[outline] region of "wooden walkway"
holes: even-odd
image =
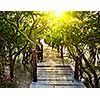
[[[58,58],[58,54],[56,50],[52,50],[51,47],[47,46],[44,46],[44,58],[43,62],[39,63],[38,64],[37,72],[38,76],[37,74],[38,78],[38,82],[33,82],[31,83],[30,88],[85,88],[84,84],[80,81],[75,80],[74,77],[74,71],[72,69],[73,67],[72,66],[70,67],[69,65],[67,61],[64,62],[67,62],[67,63],[63,64],[61,58]]]
[[[38,82],[32,82],[31,86],[29,87],[34,88],[85,88],[84,84],[80,81],[74,80],[74,75],[73,71],[70,66],[59,66],[61,67],[57,66],[55,67],[50,67],[48,66],[44,67],[40,66],[39,68],[38,66]]]

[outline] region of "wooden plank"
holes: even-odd
[[[83,86],[78,86],[78,87],[74,85],[72,86],[68,85],[70,86],[55,86],[52,88],[86,88]]]
[[[42,68],[36,68],[39,70],[73,70],[70,68],[54,68],[50,67],[48,68],[44,68],[40,67]]]
[[[38,79],[38,81],[75,81],[72,79],[47,79],[43,78],[45,79]]]
[[[73,73],[73,71],[69,70],[61,70],[63,71],[59,70],[38,70],[38,74],[39,72],[44,73],[46,72],[47,73],[53,72],[54,73]]]
[[[33,85],[29,87],[32,88],[79,88],[76,86],[69,86],[71,85],[67,86],[52,86],[48,85],[50,86],[42,85]],[[85,88],[82,86],[78,87],[81,88]]]
[[[80,86],[81,87],[83,86],[83,84],[73,84],[73,83],[69,83],[68,82],[64,84],[63,82],[62,84],[58,84],[58,83],[56,83],[54,84],[55,86]],[[49,84],[49,85],[53,85],[53,84]],[[47,85],[48,85],[48,84]]]
[[[34,88],[84,88],[85,87],[84,84],[83,84],[79,81],[75,81],[74,78],[74,74],[73,70],[69,67],[38,67],[38,72],[37,70],[38,75],[37,73],[38,78],[38,82],[32,84]]]
[[[42,77],[48,77],[46,76],[50,77],[54,76],[52,77],[69,77],[69,76],[74,78],[74,75],[69,73],[68,74],[60,73],[62,74],[55,73],[57,74],[52,73],[52,75],[47,73],[42,74],[44,73],[39,73],[37,76],[39,77],[37,78]]]
[[[73,76],[73,74],[71,73],[60,73],[62,74],[56,73],[52,73],[53,77],[54,75],[59,77],[60,76],[66,75],[65,76],[69,75]],[[52,74],[48,73],[38,73],[38,77],[41,76],[48,76]]]
[[[53,80],[51,79],[56,80],[62,80],[60,79],[64,80],[71,79],[73,80],[74,79],[70,76],[65,77],[67,76],[63,77],[65,76],[62,77],[61,76],[59,77],[50,77],[46,76],[48,77],[38,77],[38,79],[46,79],[49,80],[49,79]]]
[[[40,70],[38,69],[43,70],[53,70],[51,69],[58,70],[73,70],[70,68],[65,68],[57,67],[59,68],[55,67],[47,67],[49,68],[44,67],[40,67],[36,69]]]
[[[62,81],[63,80],[59,81],[60,80],[56,81],[57,80],[50,81],[46,80],[48,81],[44,81],[40,80],[42,81],[39,80],[37,84],[63,84],[61,85],[66,84],[73,84],[73,81],[66,81],[64,80]],[[77,84],[77,83],[76,82],[76,84]]]
[[[52,68],[50,67],[57,68],[71,68],[71,66],[64,66],[60,65],[56,66],[57,65],[53,66],[52,65],[50,66],[46,65],[48,66],[44,65],[46,66],[42,65],[44,66],[38,65],[37,64],[37,68]]]
[[[44,82],[40,82],[40,81],[36,83],[32,83],[33,87],[37,88],[35,87],[42,88],[40,87],[44,88],[48,88],[46,87],[50,88],[48,87],[53,88],[51,87],[56,88],[69,88],[67,87],[71,88],[75,88],[79,87],[80,88],[84,88],[84,85],[80,84],[74,84],[71,82],[67,82],[67,85],[66,83],[64,84],[54,83],[56,84],[52,83],[47,83],[47,84]],[[52,80],[52,82],[53,82],[53,81]]]
[[[46,75],[51,74],[51,75],[54,74],[61,74],[59,75],[66,74],[64,75],[68,74],[70,75],[71,74],[75,74],[72,72],[67,72],[63,71],[65,72],[59,71],[39,71],[36,73],[45,75],[48,74]]]

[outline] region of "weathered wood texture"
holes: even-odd
[[[38,81],[36,82],[32,82],[30,86],[32,88],[85,88],[84,84],[80,81],[76,81],[74,78],[74,65],[69,62],[67,61],[69,60],[65,59],[62,60],[60,56],[59,55],[59,54],[56,49],[53,48],[54,49],[52,50],[52,47],[49,46],[45,44],[43,44],[43,61],[39,63],[37,63],[37,77]],[[73,67],[73,71],[72,69]]]
[[[85,85],[80,81],[75,80],[74,77],[74,73],[70,66],[65,66],[67,67],[62,66],[58,67],[60,66],[53,67],[45,66],[46,67],[40,66],[37,68],[37,72],[38,82],[32,82],[31,86],[29,87],[34,88],[85,88]]]

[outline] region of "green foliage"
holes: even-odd
[[[48,17],[44,16],[48,14],[43,12],[37,11],[29,11],[31,12],[25,11],[2,11],[4,12],[0,12],[0,44],[0,63],[3,64],[4,68],[5,66],[9,66],[10,70],[9,69],[10,75],[10,79],[12,79],[14,75],[13,73],[16,60],[17,60],[20,54],[23,54],[22,61],[26,61],[25,62],[24,66],[25,65],[31,61],[31,54],[32,48],[36,48],[35,47],[36,42],[35,44],[37,38],[41,38],[43,37],[42,34],[47,27],[46,28],[47,18]],[[2,72],[0,69],[0,73],[2,74]]]
[[[100,78],[99,74],[100,72],[97,71],[97,67],[95,70],[96,65],[95,65],[97,61],[96,60],[96,55],[100,54],[99,53],[100,37],[99,33],[100,34],[100,16],[99,12],[91,11],[78,11],[74,12],[63,12],[63,15],[60,17],[54,16],[54,12],[49,13],[51,14],[51,15],[49,19],[49,27],[50,27],[48,31],[45,35],[46,35],[45,40],[49,42],[53,42],[55,44],[60,46],[62,45],[66,46],[69,52],[70,55],[74,60],[75,56],[80,56],[82,58],[82,62],[84,66],[82,66],[83,76],[87,81],[88,79],[87,83],[88,81],[90,85],[88,86],[92,87],[96,87],[98,83],[99,78]],[[95,82],[96,83],[93,83],[92,78],[94,78]],[[92,83],[90,82],[91,80],[92,82]],[[99,66],[98,64],[97,66]]]
[[[16,59],[21,53],[27,55],[26,58],[24,56],[23,60],[28,59],[26,60],[30,60],[31,54],[31,49],[36,47],[36,39],[45,39],[45,40],[48,44],[51,43],[55,44],[57,46],[63,46],[67,48],[71,57],[71,59],[75,60],[75,56],[78,56],[82,58],[82,65],[83,77],[88,81],[90,85],[88,86],[93,87],[93,84],[89,81],[93,80],[90,78],[95,78],[95,81],[99,80],[100,76],[99,76],[98,65],[96,67],[96,56],[100,54],[100,49],[99,51],[100,43],[100,16],[99,12],[93,11],[81,11],[63,12],[61,16],[56,16],[56,12],[51,12],[53,11],[48,12],[36,11],[29,11],[31,12],[25,11],[12,11],[8,12],[0,12],[0,57],[0,61],[4,66],[13,64],[12,66],[14,67],[14,63],[16,62]]]
[[[2,79],[5,73],[4,68],[3,69],[0,65],[0,79]]]

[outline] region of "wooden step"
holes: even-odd
[[[48,77],[38,77],[38,80],[46,80],[44,81],[50,80],[48,81],[53,80],[63,80],[61,81],[66,80],[64,81],[69,80],[74,80],[73,77],[68,76],[66,77],[61,78],[63,77],[50,77],[46,76]]]
[[[84,84],[81,83],[83,82],[77,81],[74,79],[74,73],[71,67],[69,66],[64,67],[66,66],[51,66],[53,67],[47,66],[40,66],[38,67],[37,68],[37,74],[38,82],[32,82],[31,87],[36,88],[83,88],[85,87]]]
[[[38,72],[45,73],[73,73],[73,71],[71,70],[38,70]]]
[[[58,68],[71,68],[71,67],[67,65],[68,66],[60,65],[61,64],[53,66],[52,65],[51,66],[47,65],[45,65],[45,66],[40,64],[39,66],[39,63],[37,67],[43,67],[47,68],[52,66],[53,67]]]
[[[73,81],[75,79],[72,78],[68,78],[70,79],[66,78],[68,79],[59,79],[55,78],[57,79],[53,78],[55,79],[43,78],[38,78],[38,81]]]
[[[52,73],[51,74],[49,73],[44,73],[38,72],[38,76],[50,76],[48,75],[58,76],[56,77],[62,76],[73,75],[72,73],[64,73],[58,74],[60,73],[54,73],[56,74]]]
[[[73,70],[71,68],[67,67],[63,68],[65,67],[37,67],[38,70]]]
[[[78,88],[76,87],[80,88],[84,88],[84,85],[80,83],[74,83],[70,81],[64,81],[63,83],[60,81],[51,81],[53,82],[45,81],[47,82],[41,81],[37,81],[39,82],[34,82],[33,81],[32,86],[36,88],[42,88],[40,87],[45,88],[69,88],[67,87],[72,88]]]

